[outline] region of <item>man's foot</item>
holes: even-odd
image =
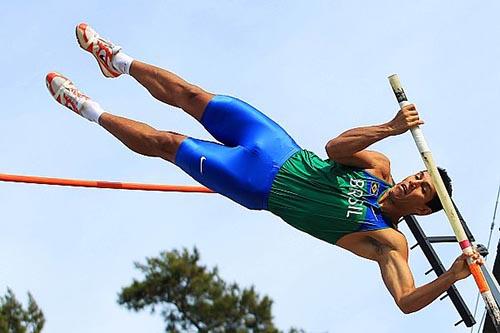
[[[103,38],[91,27],[85,23],[81,23],[76,26],[76,32],[77,40],[81,48],[91,53],[95,57],[104,76],[110,78],[117,77],[122,74],[113,65],[113,57],[121,50],[120,46],[115,45],[111,42]]]
[[[56,72],[49,72],[46,77],[46,84],[49,91],[56,101],[70,109],[81,116],[81,111],[84,103],[89,99],[89,97],[81,93],[75,86],[72,81],[60,74]]]
[[[103,111],[101,107],[87,96],[80,92],[72,82],[71,80],[56,72],[49,72],[46,77],[46,84],[50,93],[57,102],[85,118],[91,121],[98,122],[99,117]]]

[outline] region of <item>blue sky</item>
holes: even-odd
[[[0,60],[3,65],[2,108],[0,115],[0,153],[4,164],[0,172],[89,179],[193,185],[193,181],[169,163],[133,154],[103,130],[57,105],[45,89],[44,74],[57,69],[110,112],[144,121],[156,127],[207,139],[211,137],[187,115],[156,101],[131,78],[104,79],[94,60],[77,46],[73,27],[83,20],[120,45],[133,57],[171,70],[212,92],[234,95],[249,102],[284,126],[301,146],[324,156],[324,143],[346,129],[389,121],[398,109],[386,77],[398,72],[410,98],[416,103],[426,124],[422,128],[438,163],[447,168],[454,181],[455,199],[479,242],[487,242],[500,170],[497,99],[500,91],[500,47],[498,41],[500,5],[495,1],[354,1],[150,1],[145,4],[133,1],[92,1],[64,3],[51,0],[3,3],[0,7],[0,37],[4,45]],[[449,300],[438,302],[410,316],[400,313],[381,281],[378,266],[295,230],[269,213],[248,211],[217,195],[133,192],[50,187],[1,183],[0,190],[2,231],[0,235],[0,291],[10,286],[22,300],[29,289],[48,317],[45,332],[161,332],[164,326],[159,316],[131,313],[116,304],[118,290],[137,276],[132,263],[169,249],[198,246],[205,264],[218,266],[224,279],[255,287],[275,300],[274,311],[279,327],[299,326],[310,332],[422,332],[467,332],[464,326],[452,326],[459,318]],[[395,180],[424,167],[409,134],[382,141],[373,147],[391,157]],[[423,275],[429,266],[419,250],[413,250],[410,262],[418,286],[435,277]],[[452,234],[444,214],[420,219],[428,234]],[[457,284],[471,309],[477,293],[471,278]],[[447,267],[459,253],[458,246],[440,245],[436,247]],[[411,246],[414,241],[406,226],[402,226]]]

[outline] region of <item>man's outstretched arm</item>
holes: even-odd
[[[391,249],[381,255],[377,258],[384,282],[401,311],[407,314],[420,310],[431,303],[444,292],[454,283],[470,275],[466,260],[466,256],[462,255],[457,258],[449,270],[431,282],[416,288],[414,284],[413,276],[410,270],[407,260],[407,254],[400,250]],[[480,261],[478,254],[473,255],[474,260]]]

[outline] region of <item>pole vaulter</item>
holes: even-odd
[[[329,140],[325,146],[327,160],[302,147],[276,122],[249,104],[234,97],[209,92],[167,70],[135,59],[124,52],[123,48],[102,37],[86,23],[80,23],[75,28],[78,44],[96,60],[102,74],[108,78],[129,77],[134,79],[156,99],[167,105],[181,109],[204,127],[214,140],[202,140],[173,131],[155,129],[148,124],[111,113],[76,87],[70,79],[57,72],[49,72],[46,77],[46,87],[55,101],[80,116],[99,126],[131,150],[141,155],[158,158],[176,165],[200,184],[250,210],[268,211],[299,231],[378,264],[383,283],[398,309],[407,314],[421,310],[433,302],[456,282],[469,276],[472,269],[487,303],[492,299],[487,283],[476,278],[481,272],[477,264],[485,260],[474,250],[463,231],[457,236],[466,254],[459,255],[446,272],[424,285],[416,286],[409,264],[409,250],[407,238],[397,229],[402,217],[414,214],[429,215],[443,208],[429,172],[421,170],[395,183],[391,173],[391,163],[386,155],[366,148],[379,141],[402,134],[418,125],[423,124],[414,105],[405,105],[388,121],[375,125],[352,128]],[[433,167],[434,177],[439,171],[442,191],[452,193],[451,181],[445,169]],[[124,188],[122,184],[110,183],[107,188]],[[422,143],[424,153],[428,151],[427,145]],[[498,306],[492,313],[498,318]],[[98,184],[86,184],[100,188]],[[493,300],[489,310],[495,305]]]
[[[458,242],[464,254],[468,255],[473,252],[473,247],[466,234],[456,211],[439,173],[431,151],[425,139],[421,127],[417,126],[410,129],[412,135],[426,167],[436,188],[437,193],[454,232]],[[468,262],[470,270],[472,274],[480,292],[497,333],[500,333],[500,311],[497,303],[486,280],[482,270],[478,264],[472,262],[469,256]],[[397,74],[389,76],[389,81],[399,104],[401,108],[410,104]]]

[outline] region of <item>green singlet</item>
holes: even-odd
[[[361,169],[347,166],[328,160],[323,160],[313,153],[306,150],[301,150],[293,155],[283,164],[275,178],[269,195],[268,210],[277,215],[294,227],[324,241],[334,244],[343,236],[354,232],[383,229],[392,227],[390,220],[383,215],[377,201],[392,185],[380,179]]]

